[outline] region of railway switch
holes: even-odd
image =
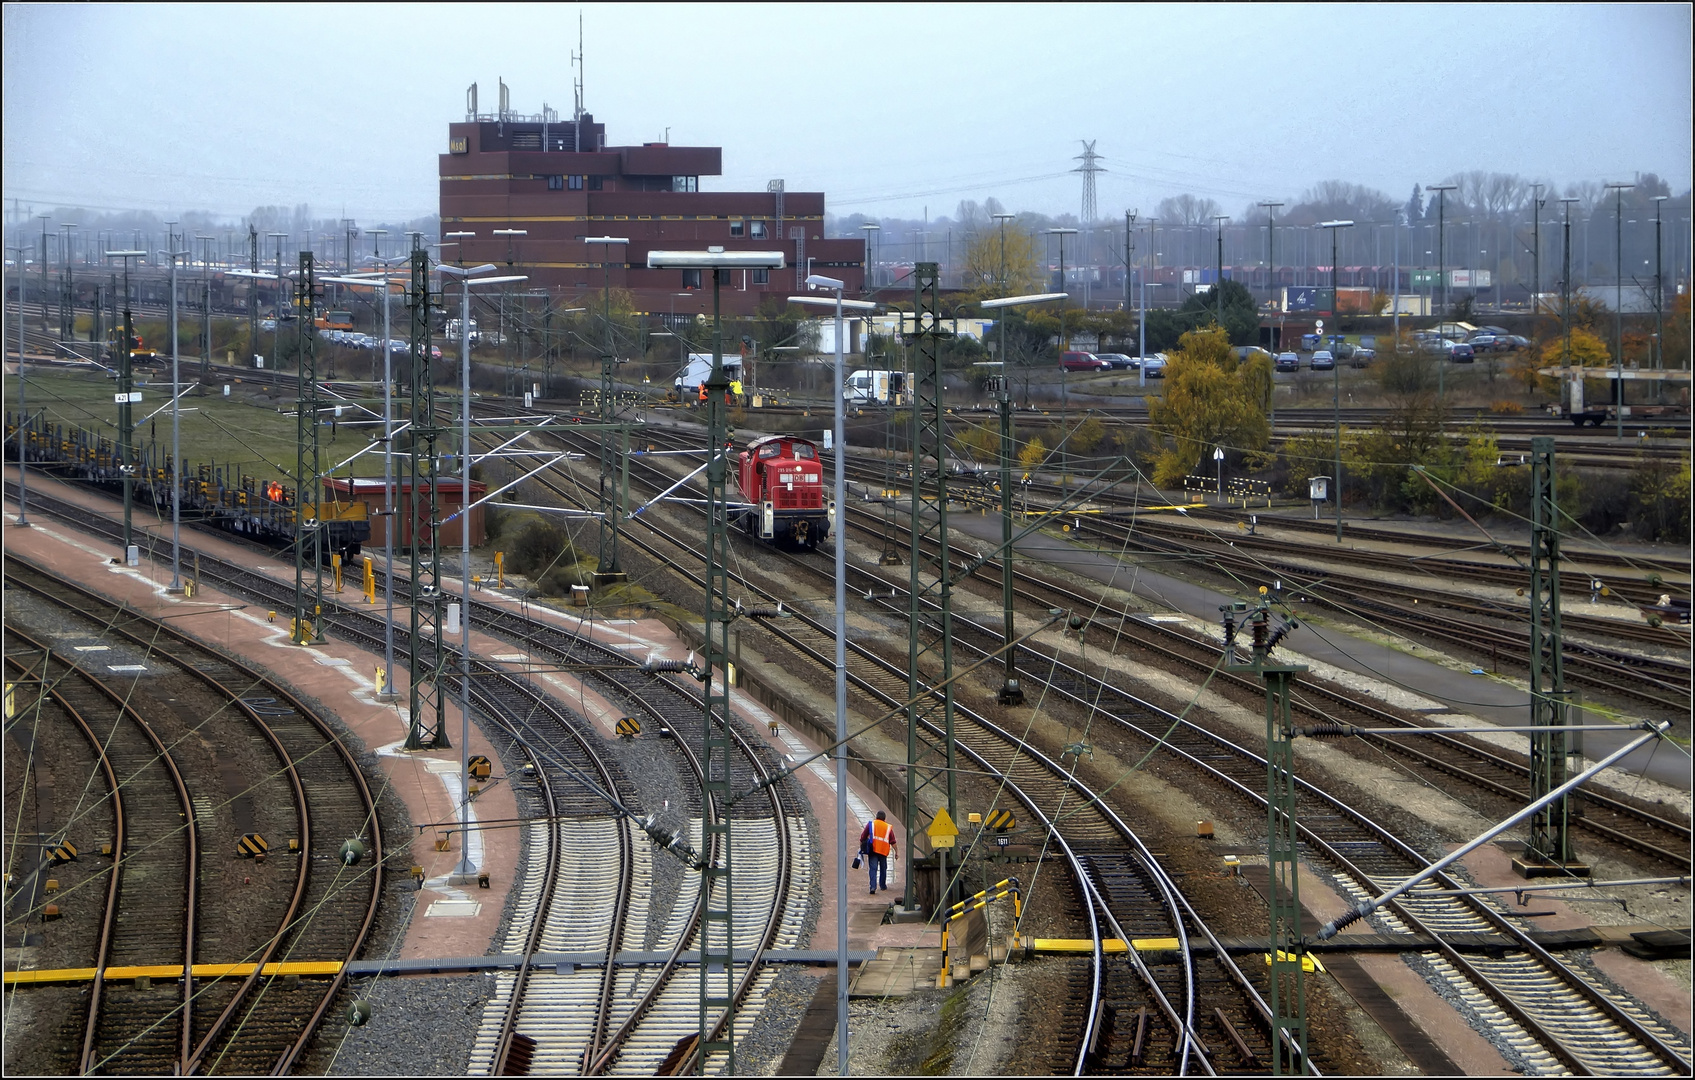
[[[261,835],[255,832],[242,835],[238,840],[237,849],[237,857],[250,858],[258,858],[263,856],[269,851],[269,844]]]

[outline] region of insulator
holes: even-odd
[[[1227,650],[1234,645],[1237,632],[1237,627],[1233,613],[1225,612],[1223,620],[1224,643]]]
[[[1267,635],[1267,624],[1264,618],[1256,618],[1252,624],[1252,633],[1253,647],[1256,652],[1263,652],[1267,647],[1266,643]]]
[[[642,665],[642,671],[649,673],[685,673],[689,671],[689,666],[685,661],[673,660],[650,660]]]
[[[1270,638],[1267,644],[1267,649],[1273,649],[1292,631],[1299,628],[1299,622],[1292,618],[1280,625]]]
[[[1350,736],[1354,733],[1354,726],[1338,723],[1328,722],[1298,728],[1299,732],[1313,738],[1334,738]]]

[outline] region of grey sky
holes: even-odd
[[[1230,212],[1256,197],[1297,195],[1314,181],[1336,177],[1379,188],[1395,198],[1464,168],[1494,170],[1565,183],[1657,171],[1681,192],[1691,180],[1691,9],[1686,5],[1188,5],[1064,6],[586,5],[587,104],[615,144],[659,140],[724,147],[725,175],[702,184],[710,190],[756,189],[781,176],[792,190],[825,190],[833,213],[950,214],[959,199],[995,196],[1016,210],[1078,211],[1077,139],[1094,138],[1108,170],[1099,180],[1099,210],[1106,218],[1184,191],[1214,197]],[[436,209],[436,158],[474,80],[488,111],[504,76],[517,112],[537,112],[544,100],[569,116],[578,6],[16,6],[4,8],[4,198],[34,205],[244,214],[257,205],[310,203],[316,212],[395,221]]]

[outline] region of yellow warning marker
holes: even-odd
[[[640,735],[642,728],[641,722],[638,718],[626,716],[618,720],[615,727],[616,734],[621,738],[632,739]]]
[[[333,576],[334,588],[339,593],[343,587],[342,564],[342,558],[339,552],[333,553],[331,561]]]
[[[968,813],[968,824],[981,825],[982,821],[982,814],[975,812]]]
[[[955,848],[958,829],[945,807],[939,809],[926,831],[931,843],[932,848]]]
[[[376,587],[374,573],[374,562],[371,556],[366,556],[362,558],[363,568],[363,591],[368,603],[374,604]]]
[[[269,843],[259,833],[250,833],[241,835],[237,845],[237,857],[250,858],[262,856],[269,851]]]
[[[486,780],[491,776],[492,766],[490,759],[483,755],[477,755],[470,758],[468,762],[468,770],[471,777],[479,781]]]
[[[985,827],[1000,832],[1010,831],[1016,829],[1016,820],[1010,811],[1002,809],[991,812],[987,817],[984,823]]]
[[[1326,971],[1319,960],[1311,955],[1303,955],[1300,960],[1302,971],[1306,973],[1312,973],[1315,969],[1320,972]],[[1283,950],[1278,950],[1277,957],[1280,962],[1293,963],[1296,957]],[[1272,966],[1272,955],[1268,952],[1265,956],[1265,963],[1268,968]]]
[[[15,684],[9,681],[4,684],[4,717],[9,720],[15,716]]]
[[[78,850],[73,843],[66,841],[52,847],[48,853],[53,864],[57,865],[77,860]]]
[[[504,578],[504,552],[496,551],[493,556],[497,579],[498,587],[504,589],[505,585]]]

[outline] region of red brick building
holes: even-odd
[[[586,113],[576,120],[508,113],[470,116],[449,126],[448,152],[439,156],[441,232],[476,232],[442,248],[443,260],[507,265],[564,302],[601,293],[604,265],[610,263],[611,287],[630,291],[639,312],[710,312],[710,280],[697,271],[646,269],[649,249],[701,249],[718,244],[729,250],[782,250],[787,269],[734,271],[721,292],[725,313],[752,313],[764,298],[788,296],[801,286],[809,258],[814,271],[844,280],[850,293],[859,291],[864,269],[864,243],[860,238],[824,240],[824,193],[781,191],[777,180],[762,192],[710,192],[701,190],[701,178],[721,175],[722,149],[649,143],[638,146],[606,146],[605,126]],[[628,246],[584,243],[593,236],[628,237]],[[701,293],[693,305],[674,294],[687,290]],[[495,236],[499,229],[526,230],[522,237]]]

